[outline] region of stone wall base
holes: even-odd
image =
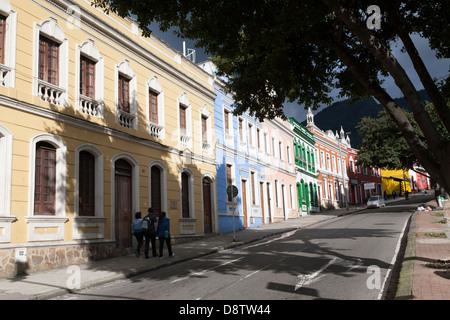
[[[27,274],[65,267],[72,265],[85,263],[91,261],[132,254],[136,250],[132,248],[122,249],[117,249],[115,242],[104,242],[106,243],[67,245],[52,245],[44,246],[26,247],[26,262],[17,262],[15,258],[17,248],[12,248],[0,249],[0,278],[10,278],[22,275]]]

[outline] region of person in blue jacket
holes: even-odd
[[[157,226],[157,233],[159,240],[159,258],[163,260],[163,254],[164,242],[166,242],[169,254],[169,258],[174,256],[174,253],[172,251],[171,245],[170,226],[170,219],[167,218],[165,212],[161,212],[159,216],[159,218]]]
[[[135,215],[135,219],[133,221],[131,225],[131,232],[136,238],[138,243],[137,245],[136,256],[139,257],[140,255],[140,250],[142,246],[143,242],[143,237],[142,224],[143,220],[141,217],[141,212],[137,212]]]

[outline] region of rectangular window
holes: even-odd
[[[158,124],[158,94],[155,92],[151,90],[149,90],[149,120],[154,123],[157,124]]]
[[[224,110],[224,123],[225,133],[229,135],[230,135],[230,127],[229,123],[230,111],[226,110]]]
[[[208,142],[207,133],[207,117],[203,116],[201,117],[202,127],[202,140],[205,144],[206,143]]]
[[[253,145],[253,126],[252,124],[248,124],[248,130],[249,144],[252,145]]]
[[[95,216],[95,157],[90,153],[85,151],[81,151],[79,157],[79,216]]]
[[[35,215],[55,215],[55,199],[56,191],[55,187],[56,183],[56,149],[50,145],[43,143],[36,146],[35,165],[35,188],[34,211]]]
[[[243,119],[239,118],[239,131],[240,141],[244,141],[243,126]]]
[[[39,79],[45,81],[54,85],[58,85],[59,79],[58,80],[59,62],[59,44],[45,37],[40,36],[39,43]]]
[[[260,135],[260,130],[261,129],[257,128],[257,147],[260,151],[261,148]]]
[[[186,134],[186,129],[187,125],[186,120],[186,111],[187,107],[180,105],[179,111],[180,121],[180,131],[182,134]]]
[[[256,203],[255,185],[255,173],[253,172],[251,172],[251,184],[252,200],[252,204],[255,205]]]
[[[6,28],[6,17],[0,15],[0,63],[3,64],[5,63],[5,46]]]
[[[129,92],[130,84],[130,80],[125,77],[121,75],[119,75],[119,109],[123,111],[123,112],[130,113],[130,99]]]
[[[80,62],[80,94],[90,98],[95,99],[95,62],[81,55]]]

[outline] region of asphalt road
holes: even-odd
[[[399,248],[400,239],[409,218],[418,205],[414,200],[396,202],[381,209],[370,209],[335,219],[239,248],[225,251],[143,274],[129,279],[121,280],[56,298],[64,300],[127,299],[174,300],[306,300],[310,299],[367,300],[374,300],[383,298]]]

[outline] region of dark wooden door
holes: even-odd
[[[209,179],[205,178],[203,180],[203,198],[204,220],[204,233],[212,233],[212,211],[211,190],[211,183]]]
[[[133,218],[132,209],[132,190],[131,177],[127,175],[122,175],[116,174],[115,179],[115,232],[116,244],[118,248],[126,248],[132,246],[131,223]]]
[[[244,228],[246,228],[248,227],[247,218],[247,205],[246,188],[246,181],[244,180],[241,181],[242,187],[242,203],[244,219]]]
[[[271,208],[271,204],[270,189],[270,185],[271,184],[267,183],[267,199],[268,209],[268,213],[269,223],[271,223],[271,220],[272,216],[271,218],[272,213]]]
[[[153,209],[154,214],[159,215],[162,209],[161,176],[161,171],[158,167],[154,166],[151,169],[151,205]]]
[[[260,182],[260,202],[262,217],[262,223],[265,224],[265,218],[264,201],[264,186],[263,182]]]

